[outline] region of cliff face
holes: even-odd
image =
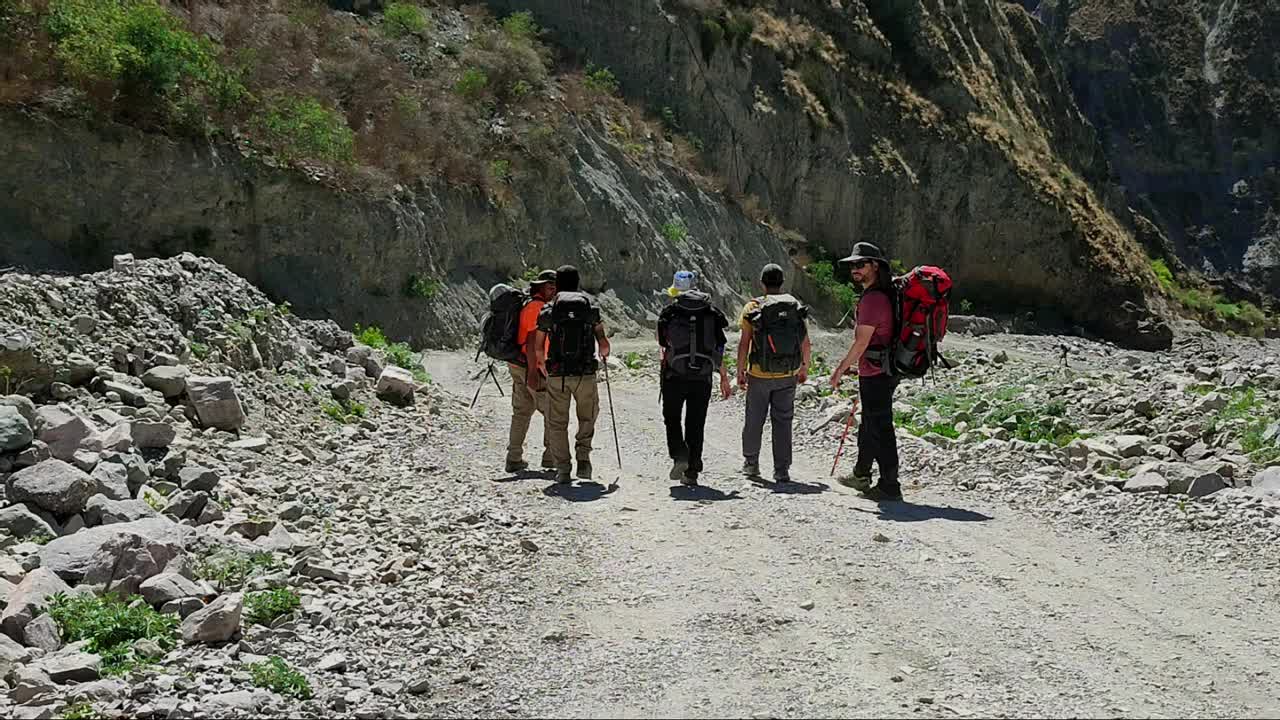
[[[1280,5],[1273,0],[1073,0],[1030,0],[1027,4],[1044,20],[1053,43],[1061,49],[1072,90],[1083,111],[1098,129],[1111,164],[1132,206],[1152,218],[1167,239],[1169,253],[1210,274],[1226,274],[1275,294],[1280,293],[1280,122]]]
[[[842,3],[673,1],[640,3],[618,0],[488,0],[496,13],[530,8],[556,43],[616,72],[625,94],[656,110],[667,108],[685,131],[700,139],[710,160],[736,193],[753,197],[829,254],[843,253],[858,240],[876,241],[907,264],[940,264],[952,271],[961,297],[1005,307],[1052,308],[1063,321],[1081,324],[1127,345],[1162,346],[1168,342],[1168,328],[1151,316],[1146,295],[1151,283],[1147,260],[1124,226],[1129,222],[1121,197],[1100,195],[1089,184],[1106,179],[1108,170],[1093,131],[1079,113],[1033,18],[1021,6],[985,0],[857,0]]]
[[[497,212],[483,197],[441,185],[379,198],[333,190],[291,171],[272,169],[228,146],[200,145],[117,126],[111,128],[0,112],[0,154],[7,158],[0,176],[0,263],[75,270],[109,267],[112,253],[133,252],[143,256],[166,256],[188,250],[212,256],[304,315],[330,316],[348,328],[357,323],[380,325],[390,336],[432,346],[471,342],[490,284],[523,274],[525,269],[577,262],[590,289],[599,292],[612,320],[635,332],[662,301],[652,291],[668,286],[673,269],[690,267],[704,273],[704,285],[727,310],[737,304],[764,263],[787,253],[777,235],[700,189],[688,176],[669,166],[635,164],[584,118],[565,181],[524,185],[509,212]],[[432,297],[411,296],[403,291],[411,275],[441,283]],[[682,219],[683,237],[670,239],[662,230],[674,218]]]

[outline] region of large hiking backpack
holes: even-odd
[[[711,305],[709,296],[703,293],[687,292],[678,297],[676,301],[663,309],[658,321],[658,334],[662,344],[667,350],[665,369],[675,375],[685,378],[709,378],[716,369],[714,357],[720,345],[720,334],[727,321],[719,311]]]
[[[924,377],[929,370],[939,363],[946,367],[951,366],[939,352],[939,345],[946,335],[949,318],[949,303],[952,281],[946,271],[934,266],[917,266],[907,274],[894,278],[895,329],[892,346],[884,357],[887,361],[880,364],[888,374],[915,378]]]
[[[545,311],[550,313],[549,347],[547,358],[547,372],[553,376],[574,376],[594,374],[598,369],[595,348],[594,327],[599,321],[599,313],[588,296],[580,292],[560,292]]]
[[[524,364],[525,360],[523,349],[517,341],[521,311],[531,298],[526,292],[500,282],[489,290],[490,303],[488,312],[482,322],[480,351],[496,360]]]
[[[765,372],[772,373],[792,372],[800,368],[802,361],[802,344],[807,332],[805,322],[808,309],[790,294],[777,294],[755,299],[759,306],[748,315],[747,320],[752,326],[752,344],[750,359]]]

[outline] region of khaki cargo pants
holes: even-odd
[[[590,462],[595,423],[599,413],[599,399],[596,375],[587,376],[549,377],[546,382],[549,401],[547,420],[547,433],[550,437],[549,446],[558,471],[568,471],[572,470],[568,433],[571,398],[575,405],[578,423],[574,455],[579,464]]]
[[[527,371],[525,367],[518,365],[509,365],[512,381],[512,415],[507,453],[507,462],[517,462],[523,460],[523,446],[535,411],[544,416],[544,456],[550,456],[547,407],[549,394],[545,391],[535,392],[529,389],[526,383]]]

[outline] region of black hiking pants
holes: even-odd
[[[859,476],[870,477],[873,463],[877,464],[880,472],[879,487],[886,492],[900,491],[899,476],[899,461],[892,407],[893,397],[898,381],[897,377],[886,375],[859,377],[859,386],[861,409],[861,421],[858,431],[858,455],[854,471]]]
[[[663,412],[669,455],[674,460],[688,460],[688,472],[701,472],[703,468],[702,457],[704,438],[704,430],[713,384],[708,378],[683,378],[676,376],[668,376],[663,383]],[[684,420],[682,433],[682,408],[684,412]]]

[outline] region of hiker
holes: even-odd
[[[726,315],[710,303],[710,296],[696,289],[697,275],[683,270],[675,273],[672,288],[675,300],[663,310],[658,319],[657,340],[661,349],[660,388],[669,455],[673,462],[669,478],[694,487],[703,468],[702,455],[705,423],[713,387],[713,375],[719,373],[722,398],[728,399],[733,392],[722,360],[727,340],[724,331],[728,324]],[[685,416],[682,433],[682,408]]]
[[[741,337],[738,349],[738,385],[746,388],[746,417],[742,435],[743,473],[752,478],[760,477],[759,458],[766,415],[772,420],[773,481],[777,483],[790,483],[789,469],[792,461],[792,425],[796,387],[806,380],[812,352],[805,321],[807,310],[794,296],[782,292],[784,273],[779,265],[771,263],[763,267],[760,279],[766,295],[750,300],[744,307],[740,317]]]
[[[574,266],[564,265],[556,270],[557,293],[540,311],[534,348],[537,353],[535,365],[538,377],[529,382],[545,379],[548,396],[548,408],[546,425],[550,451],[555,465],[557,483],[570,483],[573,469],[568,438],[570,401],[575,405],[578,424],[574,452],[577,462],[577,478],[588,481],[592,476],[590,457],[595,424],[600,408],[596,377],[600,362],[606,362],[611,349],[596,301],[579,289],[579,272]]]
[[[886,371],[889,366],[889,353],[895,332],[896,302],[890,265],[879,248],[871,243],[861,242],[854,245],[852,254],[839,262],[850,265],[851,278],[864,289],[856,313],[854,342],[830,378],[831,389],[837,390],[845,373],[856,366],[858,371],[861,421],[858,431],[858,455],[852,475],[839,481],[879,501],[902,501],[899,477],[899,461],[892,406],[894,391],[899,381],[896,375]],[[873,488],[871,482],[872,462],[879,466],[879,483]]]
[[[518,361],[508,363],[512,381],[512,415],[505,468],[506,472],[518,472],[528,468],[528,464],[523,458],[523,445],[535,410],[544,417],[544,448],[541,465],[545,469],[555,468],[549,445],[547,426],[547,396],[541,374],[527,370],[536,367],[537,358],[534,342],[536,326],[541,309],[556,293],[556,271],[547,270],[540,273],[530,284],[529,299],[520,310],[516,340],[521,352]]]

